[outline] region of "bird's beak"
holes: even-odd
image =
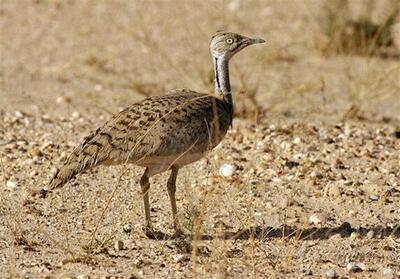
[[[264,39],[258,38],[248,38],[249,43],[248,41],[249,46],[250,45],[255,44],[265,43],[266,42]]]
[[[244,37],[242,41],[242,43],[240,43],[240,49],[242,49],[246,47],[251,45],[256,44],[264,43],[266,41],[260,38],[252,38]]]

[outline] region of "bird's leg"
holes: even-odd
[[[176,190],[176,181],[179,169],[180,168],[176,166],[172,166],[171,171],[171,173],[167,183],[167,187],[172,209],[173,221],[175,232],[175,234],[182,234],[181,230],[179,229],[177,215],[177,211],[175,194]]]
[[[141,189],[143,196],[144,203],[145,219],[145,227],[146,233],[152,231],[152,227],[150,217],[150,211],[149,194],[149,190],[150,186],[149,177],[148,172],[149,174],[149,168],[146,168],[146,169],[140,180]]]

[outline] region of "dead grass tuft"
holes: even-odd
[[[395,1],[381,1],[383,2],[369,0],[354,2],[346,0],[325,1],[323,17],[322,15],[323,30],[326,36],[326,42],[322,49],[323,53],[328,54],[347,54],[368,56],[387,55],[393,53],[394,44],[395,38],[398,34],[392,32],[393,27],[396,22],[400,8],[399,4],[393,3]]]

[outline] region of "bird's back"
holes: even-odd
[[[173,164],[184,165],[201,158],[207,151],[215,147],[221,140],[230,126],[232,119],[232,107],[216,97],[183,89],[174,90],[163,96],[150,97],[132,105],[117,114],[102,126],[90,134],[72,153],[65,164],[54,177],[51,183],[51,188],[63,185],[67,181],[78,173],[84,170],[100,164],[114,164],[131,163],[152,168],[154,173],[161,172]]]

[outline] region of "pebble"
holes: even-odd
[[[51,177],[54,177],[59,170],[58,168],[54,167],[51,168],[49,173]]]
[[[126,233],[130,233],[132,230],[133,229],[131,224],[125,224],[123,227],[123,231]]]
[[[28,166],[33,165],[35,164],[37,160],[36,159],[38,158],[31,159],[33,158],[29,158],[25,160],[22,162],[23,165]]]
[[[64,151],[60,154],[60,158],[61,160],[67,157],[68,154]]]
[[[324,274],[324,276],[325,278],[334,279],[338,278],[338,275],[336,271],[332,269],[328,269],[330,270],[326,270]]]
[[[183,254],[177,254],[179,255],[175,255],[174,254],[173,259],[175,262],[179,262],[181,263],[187,261],[191,260],[189,259],[191,258],[187,255]]]
[[[241,1],[239,0],[233,0],[229,2],[228,5],[228,9],[232,11],[237,11],[240,7]]]
[[[301,143],[301,138],[297,137],[293,140],[293,143],[297,145]]]
[[[314,225],[326,223],[328,218],[327,218],[326,214],[320,213],[313,213],[309,218],[309,223]]]
[[[38,147],[34,148],[29,152],[34,156],[40,157],[43,156],[43,152],[38,148],[36,148]]]
[[[383,273],[383,277],[386,278],[390,279],[395,278],[395,275],[393,269],[386,267],[388,268],[384,268],[382,272]]]
[[[220,167],[219,172],[219,173],[221,176],[228,177],[232,176],[235,172],[236,170],[236,166],[231,164],[224,164]]]
[[[74,112],[73,112],[71,116],[72,116],[73,119],[78,119],[80,117],[80,113],[76,111]]]
[[[278,177],[273,177],[272,180],[272,182],[277,183],[281,183],[282,181],[283,180]]]
[[[56,99],[56,103],[59,104],[71,103],[71,98],[66,96],[60,96]]]
[[[24,140],[20,140],[16,142],[17,146],[26,146],[27,144],[28,143]]]
[[[375,195],[372,195],[369,197],[371,201],[378,201],[379,199],[379,197]]]
[[[15,181],[9,180],[6,182],[6,186],[11,189],[15,189],[17,187],[17,183]]]
[[[366,235],[368,239],[370,239],[374,238],[375,234],[373,230],[372,230],[368,231],[368,233]]]
[[[94,90],[96,91],[100,91],[103,90],[103,86],[101,84],[97,84],[94,86]]]
[[[352,216],[356,215],[356,212],[354,210],[350,209],[348,212],[348,215]]]
[[[18,119],[20,119],[24,117],[24,114],[20,111],[16,111],[15,113],[15,117]]]
[[[349,273],[353,273],[365,271],[367,270],[367,266],[364,263],[350,262],[346,265],[346,268]]]
[[[114,246],[115,251],[120,251],[124,249],[124,245],[123,241],[119,240],[116,240],[118,241],[115,241]]]

